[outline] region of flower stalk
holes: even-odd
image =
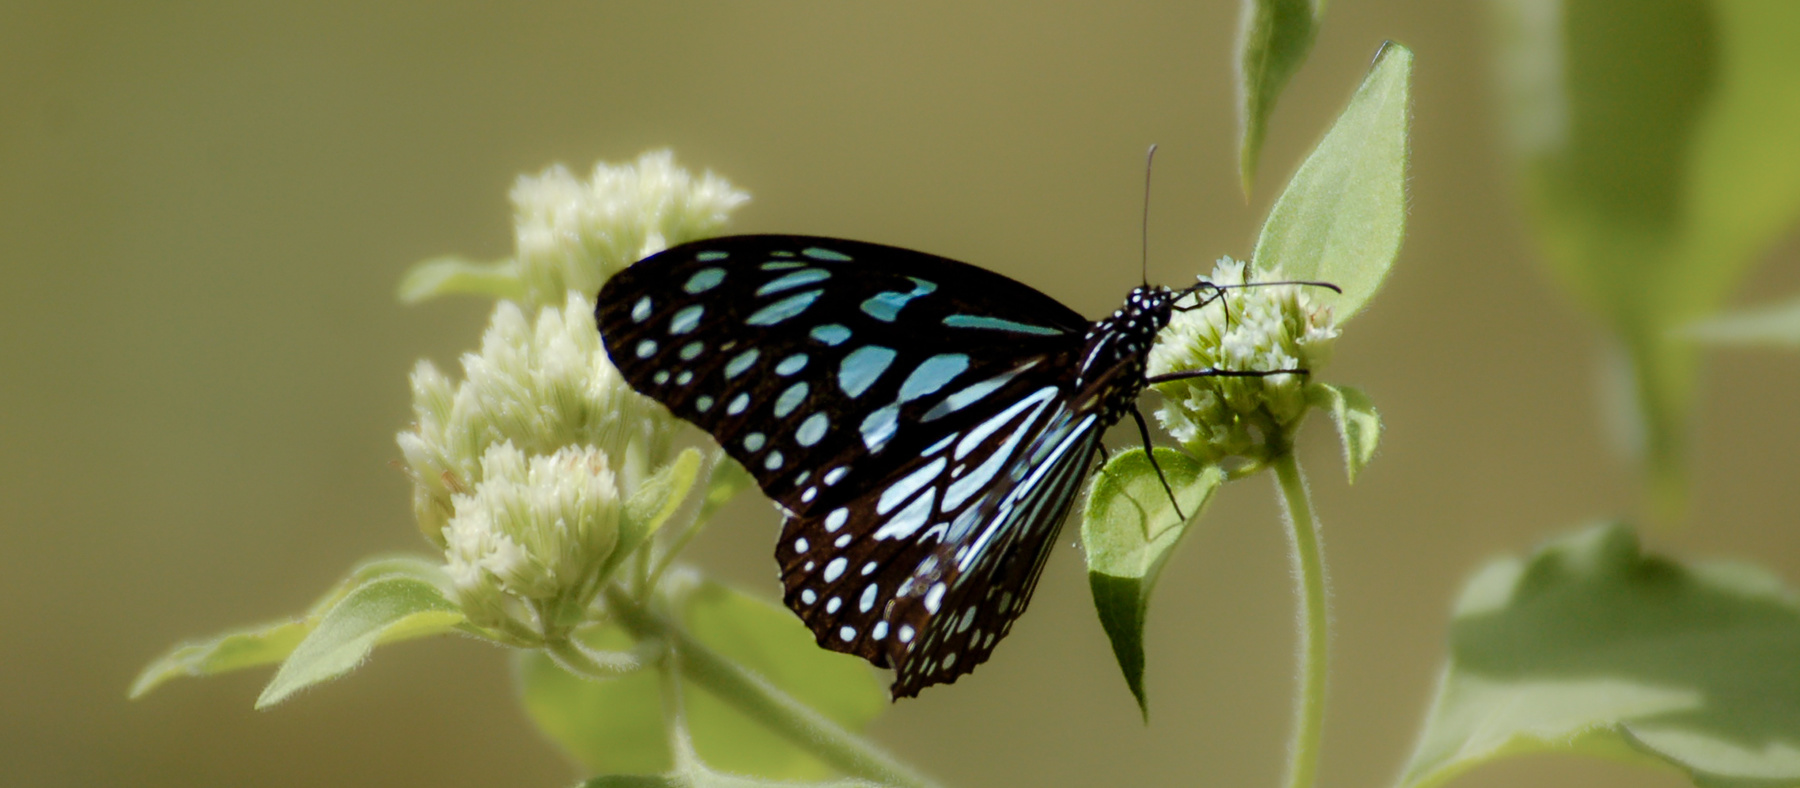
[[[938,784],[894,758],[871,742],[848,731],[820,713],[788,695],[759,676],[706,647],[684,632],[680,627],[616,587],[609,587],[604,596],[608,613],[638,640],[659,640],[669,645],[669,655],[685,678],[754,719],[828,765],[845,773],[887,785],[911,788],[939,788]]]
[[[1297,676],[1293,726],[1288,749],[1286,788],[1310,788],[1315,782],[1321,748],[1328,666],[1330,613],[1328,582],[1316,520],[1305,478],[1290,447],[1272,458],[1288,533],[1298,601]]]

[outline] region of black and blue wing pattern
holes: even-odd
[[[630,385],[711,434],[787,515],[777,554],[788,603],[826,646],[896,670],[895,697],[915,695],[924,686],[952,681],[985,660],[1024,608],[1105,428],[1118,420],[1143,386],[1142,355],[1168,313],[1146,330],[1116,331],[1111,320],[1093,324],[1053,299],[1004,276],[949,259],[876,244],[803,236],[740,236],[689,243],[647,258],[607,281],[595,312],[609,354]]]

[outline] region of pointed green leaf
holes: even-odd
[[[318,624],[328,610],[349,593],[374,578],[391,575],[403,575],[447,587],[448,581],[437,562],[409,556],[374,559],[354,568],[349,576],[311,606],[308,613],[291,619],[251,626],[206,639],[181,644],[148,665],[133,682],[128,696],[135,699],[173,678],[210,675],[283,661]]]
[[[509,259],[486,263],[477,262],[454,256],[447,256],[417,262],[403,277],[398,289],[398,296],[403,303],[412,304],[447,295],[460,294],[519,300],[526,294],[526,289],[520,278],[515,262]]]
[[[885,691],[862,659],[820,649],[810,631],[788,610],[719,584],[701,583],[684,594],[677,606],[684,625],[696,640],[757,673],[787,693],[851,730],[859,730],[887,706]],[[673,767],[663,728],[658,676],[651,670],[593,682],[569,674],[535,651],[522,657],[520,674],[525,703],[533,721],[593,773],[661,773]],[[684,702],[695,747],[706,764],[725,772],[773,778],[808,779],[825,776],[829,769],[747,716],[691,684],[684,684]],[[632,644],[622,630],[609,626],[582,638],[597,649],[624,650]]]
[[[1800,4],[1749,0],[1572,0],[1555,4],[1510,0],[1498,3],[1498,61],[1508,139],[1518,155],[1522,193],[1547,266],[1558,284],[1609,327],[1622,352],[1608,360],[1628,382],[1611,390],[1629,397],[1608,415],[1621,447],[1643,463],[1662,514],[1678,514],[1684,497],[1685,432],[1695,384],[1696,350],[1671,332],[1715,311],[1766,249],[1800,217],[1800,158],[1792,155],[1794,131],[1800,124]]]
[[[1147,720],[1147,700],[1143,684],[1144,665],[1143,633],[1150,596],[1164,564],[1224,478],[1223,470],[1170,448],[1156,448],[1156,458],[1187,519],[1179,517],[1145,451],[1133,450],[1115,455],[1095,477],[1083,512],[1082,537],[1096,609],[1127,683]]]
[[[1407,48],[1390,42],[1381,49],[1363,82],[1323,140],[1306,159],[1271,209],[1257,242],[1252,262],[1259,272],[1279,271],[1281,277],[1325,281],[1341,287],[1344,293],[1328,300],[1340,325],[1362,309],[1380,287],[1399,251],[1404,233],[1406,206],[1405,180],[1409,154],[1408,132],[1412,54]]]
[[[701,465],[701,453],[690,447],[645,479],[626,501],[620,527],[619,541],[602,571],[602,576],[608,574],[637,549],[679,510],[695,483]]]
[[[1680,332],[1681,336],[1702,344],[1721,346],[1759,346],[1789,348],[1800,348],[1800,298],[1788,302],[1714,316],[1690,325]]]
[[[1243,191],[1247,196],[1251,190],[1260,152],[1266,133],[1266,124],[1285,85],[1303,63],[1315,39],[1318,21],[1323,11],[1323,0],[1243,0],[1237,42],[1240,137],[1240,171]]]
[[[379,644],[451,632],[465,620],[458,606],[435,584],[415,577],[390,575],[376,578],[353,589],[324,615],[315,628],[296,646],[256,702],[257,708],[266,708],[284,700],[298,690],[349,673]]]
[[[1380,417],[1372,402],[1364,392],[1353,387],[1314,383],[1308,387],[1308,395],[1314,407],[1324,408],[1332,414],[1342,445],[1346,471],[1350,482],[1354,483],[1357,476],[1372,458],[1377,448],[1381,429]]]
[[[706,497],[696,522],[703,524],[741,492],[752,487],[755,482],[754,477],[732,458],[720,451],[716,453],[715,468],[706,493]]]
[[[1718,563],[1685,567],[1667,559],[1642,554],[1635,534],[1623,525],[1603,525],[1565,536],[1524,560],[1502,559],[1480,570],[1466,586],[1457,604],[1451,630],[1450,657],[1421,740],[1399,784],[1405,788],[1435,786],[1481,763],[1512,755],[1547,752],[1620,758],[1675,767],[1705,786],[1800,785],[1800,683],[1794,679],[1800,660],[1800,601],[1774,577],[1752,566]]]

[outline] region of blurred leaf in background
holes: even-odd
[[[1700,344],[1724,347],[1762,347],[1800,349],[1800,298],[1790,297],[1784,301],[1716,315],[1691,325],[1681,332],[1682,336]]]
[[[1324,7],[1324,0],[1244,0],[1237,39],[1237,63],[1240,176],[1243,193],[1250,193],[1269,119],[1282,89],[1303,63],[1313,44]]]
[[[1642,552],[1634,531],[1621,524],[1606,524],[1563,535],[1526,559],[1502,558],[1479,570],[1466,585],[1453,615],[1449,659],[1421,739],[1399,783],[1402,788],[1434,787],[1467,770],[1492,760],[1533,753],[1561,753],[1604,757],[1680,769],[1702,786],[1791,786],[1800,783],[1800,687],[1793,668],[1800,660],[1800,601],[1780,579],[1754,566],[1730,563],[1682,564]]]
[[[1657,514],[1677,516],[1682,508],[1684,432],[1694,390],[1696,351],[1671,331],[1717,310],[1751,265],[1800,214],[1800,157],[1793,155],[1800,110],[1800,3],[1763,0],[1496,0],[1497,56],[1509,142],[1517,156],[1523,198],[1554,281],[1609,328],[1616,348],[1604,390],[1621,445],[1643,463]]]

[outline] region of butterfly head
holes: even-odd
[[[1077,378],[1078,385],[1097,386],[1105,402],[1103,409],[1105,423],[1115,423],[1135,401],[1142,387],[1148,355],[1157,334],[1170,322],[1178,294],[1164,286],[1147,285],[1132,289],[1121,307],[1111,315],[1093,323],[1087,333],[1080,372]]]

